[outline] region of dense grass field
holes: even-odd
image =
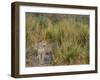
[[[59,14],[55,14],[37,13],[31,13],[27,12],[26,15],[26,66],[34,66],[33,63],[35,59],[32,58],[35,54],[36,53],[34,48],[35,44],[41,42],[39,41],[44,41],[50,44],[54,44],[57,46],[53,47],[53,52],[52,57],[53,57],[51,65],[68,65],[85,64],[89,64],[89,16],[87,15],[81,15]]]

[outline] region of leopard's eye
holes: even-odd
[[[45,45],[44,43],[43,47],[47,46]]]
[[[47,51],[46,55],[50,54],[48,53]]]

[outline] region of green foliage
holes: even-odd
[[[26,49],[28,49],[32,50],[31,47],[34,46],[35,43],[37,43],[42,40],[51,43],[57,43],[57,47],[54,49],[53,58],[52,64],[54,65],[69,64],[88,64],[89,62],[89,16],[75,15],[64,15],[50,14],[34,13],[26,13]],[[32,52],[29,54],[33,54]]]

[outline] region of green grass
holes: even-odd
[[[34,54],[34,50],[30,48],[35,45],[33,44],[37,43],[42,40],[42,41],[46,41],[50,43],[56,43],[56,48],[54,49],[53,58],[52,64],[55,65],[73,64],[88,64],[89,62],[89,16],[76,15],[72,15],[50,14],[31,13],[30,13],[26,13],[26,49],[29,49],[30,51],[26,53],[27,58],[29,58],[31,57],[29,56]]]

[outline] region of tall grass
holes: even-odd
[[[53,59],[52,64],[55,65],[73,64],[88,64],[89,62],[89,16],[79,15],[72,15],[52,14],[33,13],[32,13],[26,13],[26,51],[26,57],[27,59],[30,58],[29,56],[34,54],[34,49],[31,47],[34,47],[34,44],[39,42],[40,41],[46,41],[50,43],[56,43],[57,45],[53,52]]]

